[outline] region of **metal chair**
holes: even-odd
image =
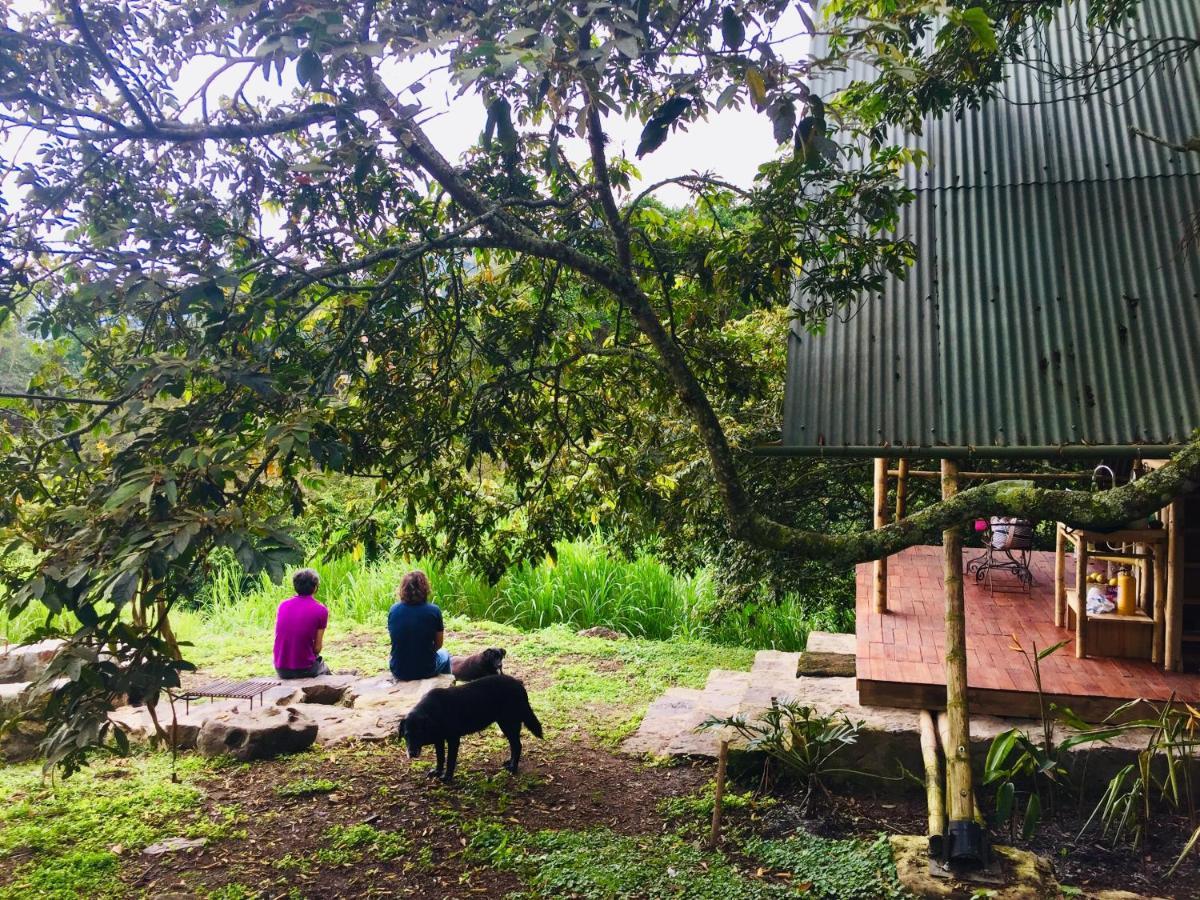
[[[995,592],[991,574],[997,570],[1009,572],[1017,577],[1026,593],[1030,592],[1034,581],[1030,565],[1033,545],[1034,525],[1031,521],[1023,519],[994,517],[989,522],[989,527],[985,533],[986,547],[984,552],[968,563],[966,573],[974,575],[976,582],[981,583],[987,578],[989,592]]]

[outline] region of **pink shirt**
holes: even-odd
[[[327,628],[328,618],[327,608],[312,597],[298,595],[282,602],[278,607],[275,630],[274,653],[274,667],[283,670],[305,669],[313,665],[318,657],[314,645],[317,632]]]

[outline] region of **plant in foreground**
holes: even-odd
[[[786,772],[798,778],[805,787],[799,807],[805,812],[815,789],[828,793],[825,781],[831,774],[854,774],[855,770],[835,767],[834,761],[838,754],[856,742],[862,723],[853,721],[840,709],[823,716],[812,707],[792,701],[780,701],[773,699],[771,704],[756,720],[750,721],[739,715],[724,718],[708,717],[697,729],[729,729],[744,739],[746,751],[765,753],[768,765],[772,760],[780,764]],[[769,774],[764,764],[764,782]]]

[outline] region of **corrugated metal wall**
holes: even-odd
[[[1200,153],[1184,157],[1127,134],[1131,124],[1173,137],[1200,132],[1200,89],[1196,61],[1184,72],[1157,71],[1153,78],[1129,81],[1103,97],[1057,102],[1034,71],[1088,53],[1074,27],[1064,20],[1005,85],[1008,102],[998,101],[963,117],[931,123],[924,137],[909,142],[928,151],[934,166],[914,179],[919,195],[903,217],[901,232],[918,244],[920,257],[906,281],[895,283],[818,337],[797,330],[791,335],[783,443],[802,446],[945,445],[1019,445],[1170,443],[1186,439],[1200,423],[1200,254],[1178,255],[1176,244],[1200,206]],[[1147,0],[1139,28],[1152,34],[1200,34],[1200,4]]]

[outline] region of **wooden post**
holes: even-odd
[[[948,741],[944,747],[947,764],[947,810],[950,823],[973,821],[974,813],[970,749],[964,593],[963,588],[963,543],[961,525],[943,531],[945,612],[946,715],[948,726]],[[941,463],[943,499],[958,493],[958,463],[945,458]]]
[[[905,458],[901,458],[898,463],[896,494],[895,517],[896,521],[902,520],[906,512],[907,488],[907,483],[909,471],[909,461]]]
[[[1181,643],[1182,607],[1180,602],[1182,575],[1181,533],[1179,525],[1181,503],[1177,500],[1172,502],[1168,510],[1169,519],[1167,531],[1168,537],[1166,574],[1165,623],[1163,666],[1166,671],[1178,671],[1181,667]]]
[[[1086,533],[1080,530],[1078,537],[1076,559],[1076,617],[1075,621],[1076,643],[1076,658],[1086,658],[1087,597],[1088,584],[1087,579],[1089,557]]]
[[[1066,535],[1061,523],[1056,525],[1055,574],[1055,626],[1061,628],[1066,626],[1066,600],[1065,567]]]
[[[1166,569],[1168,551],[1160,541],[1152,545],[1153,555],[1152,567],[1153,571],[1152,606],[1153,629],[1152,648],[1152,661],[1160,665],[1164,665],[1164,649],[1167,582]]]
[[[723,797],[725,785],[729,744],[728,740],[722,740],[720,744],[717,773],[714,794],[714,807],[708,847],[711,850],[716,848],[720,835],[723,806]]]
[[[887,523],[887,458],[874,458],[874,504],[873,527],[880,528]],[[887,558],[882,558],[873,563],[873,601],[874,613],[887,613]]]
[[[929,850],[931,856],[941,856],[941,845],[945,831],[945,811],[937,729],[931,711],[921,710],[919,714],[921,747],[925,770],[925,779],[927,795]]]

